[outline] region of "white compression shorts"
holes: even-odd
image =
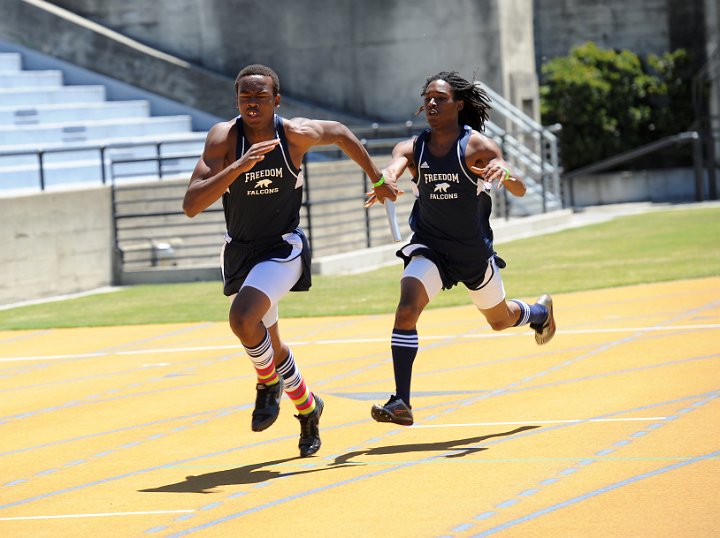
[[[500,272],[493,257],[488,260],[488,265],[485,275],[485,279],[477,290],[467,290],[474,305],[482,311],[493,307],[505,300],[505,291]],[[433,262],[422,256],[414,256],[403,272],[403,278],[411,277],[419,280],[423,284],[430,302],[442,288],[442,282],[438,268]]]
[[[302,258],[298,256],[291,260],[282,262],[274,261],[263,261],[254,266],[248,274],[241,288],[250,287],[257,289],[267,296],[272,304],[261,320],[267,328],[277,323],[279,314],[278,305],[279,300],[295,285],[302,273]],[[234,300],[235,295],[231,295],[229,299]]]

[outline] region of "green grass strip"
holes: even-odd
[[[502,273],[508,297],[534,298],[545,292],[555,294],[655,282],[716,276],[720,275],[720,208],[699,208],[695,209],[653,212],[617,218],[613,221],[505,243],[496,248],[509,265]],[[124,288],[116,292],[19,307],[0,311],[0,329],[26,329],[215,321],[226,321],[229,304],[219,281],[182,284],[141,285]],[[397,305],[402,264],[399,258],[396,265],[356,275],[314,275],[312,291],[288,294],[280,304],[281,317],[335,316],[392,313]],[[435,308],[470,304],[464,286],[441,292],[429,307]]]

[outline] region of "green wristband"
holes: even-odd
[[[376,183],[373,183],[373,188],[375,188],[379,187],[385,183],[385,180],[384,173]]]
[[[510,176],[510,170],[508,168],[504,168],[505,172],[505,176],[503,180],[503,181],[507,181]]]

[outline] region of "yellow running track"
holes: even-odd
[[[291,344],[308,385],[326,400],[321,425],[323,446],[315,458],[298,458],[299,426],[287,397],[275,426],[259,434],[249,430],[255,383],[251,365],[225,323],[0,332],[0,537],[266,536],[271,537],[459,537],[496,535],[506,537],[711,537],[720,533],[720,278],[711,278],[554,296],[559,330],[551,344],[539,348],[527,328],[493,333],[472,306],[426,311],[419,326],[420,348],[412,382],[416,426],[407,428],[371,421],[370,404],[385,401],[393,387],[389,342],[392,315],[281,320],[282,336]]]

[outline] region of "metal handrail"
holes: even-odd
[[[45,156],[49,154],[88,151],[97,151],[102,185],[107,184],[107,167],[113,168],[114,164],[126,164],[136,162],[149,162],[153,161],[158,163],[158,177],[163,178],[162,162],[175,159],[200,157],[192,154],[162,155],[162,148],[178,144],[203,141],[206,133],[194,133],[180,138],[131,142],[113,142],[105,144],[80,144],[64,145],[59,147],[47,146],[34,149],[12,150],[0,150],[0,158],[27,155],[37,155],[40,190],[45,190],[45,178],[46,172]],[[387,124],[373,124],[367,127],[352,127],[353,132],[362,139],[369,150],[387,146],[420,132],[426,127],[424,122],[407,121],[403,123]],[[154,157],[141,157],[130,159],[117,159],[107,160],[107,152],[111,150],[136,148],[155,147]],[[524,120],[523,131],[532,135],[534,139],[542,142],[543,138],[553,146],[556,138],[547,130],[536,124],[528,117]],[[540,158],[533,151],[518,140],[507,135],[509,144],[519,149],[518,155],[522,154],[537,162]],[[486,128],[494,137],[505,136],[505,131],[492,122],[487,122]],[[314,147],[312,153],[339,153],[337,147]],[[548,162],[543,160],[543,172],[547,165],[549,174],[556,173],[557,163]],[[556,154],[556,148],[551,147],[551,153]],[[499,97],[497,103],[505,103]],[[519,121],[516,115],[512,121]],[[542,131],[537,131],[538,126]]]
[[[693,147],[693,162],[695,185],[695,195],[696,201],[702,201],[704,197],[704,178],[702,164],[702,137],[698,131],[688,131],[672,135],[606,159],[571,171],[563,175],[563,179],[570,187],[571,205],[574,205],[573,194],[573,182],[574,178],[610,169],[638,158],[677,144],[691,143]]]
[[[585,175],[609,169],[632,160],[646,155],[675,144],[679,142],[690,142],[696,140],[700,140],[700,134],[696,131],[688,131],[666,137],[620,154],[586,166],[568,172],[563,175],[563,179],[571,179],[581,175]]]
[[[555,127],[549,128],[544,126],[537,122],[499,94],[483,84],[483,88],[492,100],[492,109],[500,112],[517,126],[529,133],[533,132],[538,133],[542,132],[544,137],[549,141],[556,142],[557,138],[553,131]]]
[[[204,139],[204,134],[201,139],[200,136],[169,140],[150,140],[142,142],[118,142],[103,144],[90,144],[64,145],[60,147],[47,146],[35,149],[17,150],[0,150],[0,158],[28,155],[36,155],[38,159],[40,190],[45,190],[45,173],[44,158],[46,154],[63,153],[71,153],[83,151],[97,151],[99,159],[102,185],[106,184],[107,180],[105,156],[108,150],[141,147],[155,147],[156,156],[149,159],[154,160],[168,158],[182,158],[176,156],[170,157],[161,155],[162,146],[192,142]]]

